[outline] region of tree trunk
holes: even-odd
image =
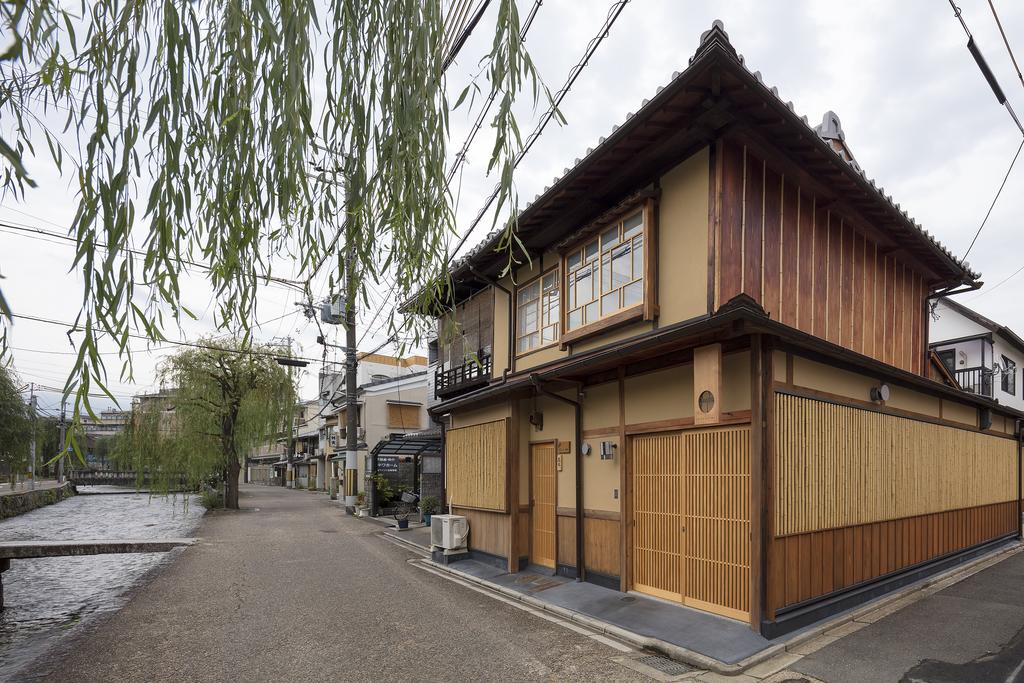
[[[239,509],[239,482],[240,464],[237,457],[232,457],[229,461],[227,469],[227,477],[225,483],[225,508],[235,510]]]

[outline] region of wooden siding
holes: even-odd
[[[575,528],[575,517],[559,514],[557,518],[557,560],[558,564],[575,567],[576,563],[576,548],[575,541],[576,537]]]
[[[507,558],[508,552],[511,517],[507,514],[467,508],[462,508],[455,506],[455,514],[466,516],[470,529],[468,545],[470,549],[482,551],[493,555]]]
[[[584,553],[587,570],[611,576],[619,576],[621,570],[620,547],[620,520],[604,518],[594,518],[585,513],[584,522]]]
[[[924,374],[927,319],[924,309],[928,288],[921,274],[905,262],[879,248],[865,229],[797,184],[796,180],[776,171],[741,145],[727,141],[723,147],[723,189],[721,221],[716,241],[716,308],[742,292],[756,299],[775,320],[853,350],[917,374]]]
[[[1017,448],[1013,440],[966,430],[780,393],[775,398],[775,536],[781,536],[1001,503],[1016,498]]]
[[[750,609],[750,427],[737,427],[689,430],[681,432],[635,436],[631,444],[632,480],[632,581],[635,589],[735,618],[746,619]]]
[[[508,438],[507,419],[502,419],[485,423],[446,430],[445,453],[447,499],[454,505],[480,509],[508,512],[508,460],[507,456]]]
[[[1011,501],[988,505],[795,535],[773,539],[769,553],[768,612],[771,619],[778,609],[832,593],[1016,531],[1017,502]]]

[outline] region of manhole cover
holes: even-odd
[[[635,602],[636,598],[631,596],[621,597],[620,600],[621,602],[628,603]]]
[[[637,658],[637,662],[668,675],[677,675],[687,673],[694,670],[692,667],[660,655],[648,655]]]

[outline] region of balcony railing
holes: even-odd
[[[956,379],[964,391],[988,397],[993,397],[993,370],[982,367],[975,367],[973,368],[957,369],[954,374]]]
[[[491,356],[487,355],[476,359],[471,359],[460,365],[448,370],[438,370],[435,375],[435,395],[439,397],[446,397],[459,392],[485,385],[491,377],[493,365]]]

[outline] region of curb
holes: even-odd
[[[787,653],[833,630],[877,612],[889,611],[879,615],[879,619],[908,605],[969,577],[1024,550],[1024,544],[1019,542],[932,577],[861,606],[847,613],[819,623],[785,641],[770,646],[736,663],[728,663],[678,645],[650,636],[639,634],[573,610],[558,606],[460,571],[449,566],[438,564],[428,559],[409,561],[428,570],[441,571],[535,608],[616,638],[636,647],[657,652],[677,661],[727,676],[735,676],[778,655]],[[389,539],[409,546],[408,542],[385,532]],[[866,626],[872,622],[859,622]]]

